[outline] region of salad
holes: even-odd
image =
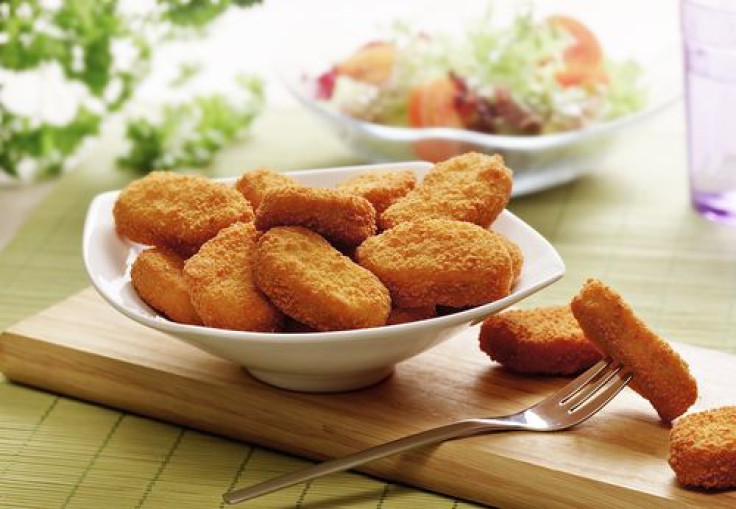
[[[536,135],[572,130],[628,114],[644,107],[645,95],[640,82],[641,68],[632,61],[615,62],[607,58],[595,34],[578,19],[558,14],[538,21],[528,12],[516,16],[509,26],[499,29],[471,29],[460,38],[438,33],[429,34],[397,24],[391,38],[370,42],[315,78],[315,98],[354,118],[387,125],[416,127],[451,127],[504,135]]]

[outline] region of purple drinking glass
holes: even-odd
[[[688,159],[692,205],[706,218],[721,222],[736,223],[736,0],[681,0],[684,54],[688,140]]]

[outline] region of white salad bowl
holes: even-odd
[[[559,279],[564,273],[564,263],[552,245],[531,227],[508,211],[504,211],[491,227],[515,241],[523,252],[525,260],[523,270],[510,295],[498,301],[466,310],[417,322],[366,329],[318,333],[267,333],[234,331],[175,323],[161,316],[145,304],[133,289],[129,275],[131,263],[144,246],[132,243],[116,234],[112,211],[119,192],[113,191],[98,195],[91,203],[86,220],[83,241],[83,256],[86,270],[92,283],[102,297],[121,313],[141,324],[171,335],[212,354],[244,366],[252,376],[264,382],[286,389],[311,392],[332,392],[356,389],[376,383],[389,375],[396,364],[420,353],[451,337],[464,328],[504,309]],[[420,179],[433,165],[422,162],[413,162],[300,171],[288,174],[304,185],[319,187],[333,187],[337,182],[367,170],[412,169]],[[235,179],[222,179],[223,183],[233,186]]]
[[[681,55],[676,10],[662,0],[644,3],[628,0],[609,9],[602,8],[598,3],[578,1],[539,2],[534,6],[540,17],[555,14],[569,14],[584,21],[600,39],[607,56],[619,62],[631,60],[641,67],[640,87],[646,97],[645,105],[641,109],[614,119],[592,123],[582,128],[564,132],[526,136],[489,134],[460,128],[418,128],[384,125],[354,118],[326,101],[316,99],[316,78],[366,42],[385,39],[386,31],[378,29],[390,20],[367,16],[365,21],[347,26],[334,26],[325,20],[318,29],[332,34],[331,43],[319,43],[324,37],[306,38],[279,61],[276,70],[282,82],[294,98],[325,125],[357,155],[369,161],[380,162],[426,159],[434,162],[470,151],[501,154],[515,173],[514,196],[526,195],[562,184],[598,169],[600,159],[626,130],[676,103],[682,96]],[[457,17],[437,19],[430,13],[404,12],[406,23],[414,29],[425,29],[427,33],[464,33],[483,12],[477,5],[457,8]],[[519,9],[518,2],[493,1],[493,12],[502,27]],[[651,19],[657,19],[656,30]]]

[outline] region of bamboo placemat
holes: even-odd
[[[623,135],[618,145],[597,164],[597,173],[556,189],[515,201],[510,208],[552,241],[568,265],[566,278],[528,301],[528,305],[567,302],[587,276],[599,277],[624,294],[643,318],[664,335],[673,339],[736,352],[736,228],[707,223],[690,210],[687,197],[684,143],[681,112],[677,108]],[[78,508],[99,507],[219,507],[219,496],[226,487],[254,482],[303,466],[306,461],[212,436],[6,383],[0,383],[0,507]],[[64,178],[0,256],[0,329],[88,285],[80,260],[81,228],[88,201],[97,192],[120,187],[129,178],[110,168],[116,137],[112,132],[82,168]],[[250,141],[222,156],[216,166],[215,175],[237,174],[253,166],[268,165],[284,170],[357,163],[345,149],[301,111],[275,111],[261,117]],[[386,508],[417,507],[438,508],[471,507],[467,503],[346,472],[255,500],[250,507],[365,507]]]

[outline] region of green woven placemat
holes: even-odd
[[[514,201],[510,208],[546,236],[558,248],[568,267],[565,279],[527,301],[529,305],[567,302],[587,276],[599,277],[621,292],[647,322],[670,339],[736,352],[736,228],[707,223],[691,211],[687,197],[681,112],[674,110],[626,135],[611,153],[596,164],[597,173],[560,188]],[[219,507],[219,495],[230,486],[256,482],[308,463],[285,455],[6,383],[0,383],[0,507],[173,507]],[[87,204],[94,193],[123,186],[127,177],[113,170],[110,162],[115,138],[112,134],[79,170],[65,177],[0,256],[0,329],[88,285],[80,259],[82,223]],[[299,111],[268,112],[257,124],[251,141],[221,156],[213,174],[232,175],[261,164],[284,170],[358,163],[331,135]],[[354,474],[339,474],[258,499],[250,507],[298,507],[453,508],[471,504]]]

